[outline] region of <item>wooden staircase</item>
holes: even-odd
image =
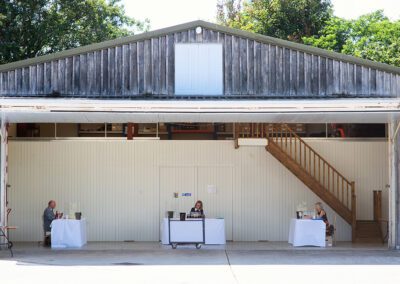
[[[253,123],[249,124],[235,124],[236,149],[238,146],[238,138],[265,138],[269,141],[266,150],[278,160],[307,186],[329,206],[334,210],[348,223],[352,226],[352,240],[356,242],[357,236],[356,205],[355,183],[346,178],[301,138],[285,124],[274,124]],[[362,231],[360,237],[366,232]]]

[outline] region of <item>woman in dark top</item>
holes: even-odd
[[[198,217],[204,217],[203,205],[202,201],[198,200],[195,204],[195,206],[191,209],[190,214],[191,215],[197,214],[201,215]]]
[[[318,218],[322,219],[328,226],[329,224],[328,219],[325,210],[324,210],[321,202],[317,202],[316,204],[315,202],[315,209],[317,217]]]
[[[326,225],[326,232],[329,236],[333,234],[333,230],[334,230],[333,226],[330,225],[328,220],[326,212],[323,208],[323,206],[321,202],[317,202],[316,204],[315,202],[315,209],[317,217],[318,218],[322,219],[323,221]]]

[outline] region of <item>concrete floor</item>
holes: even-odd
[[[16,243],[14,250],[14,258],[11,258],[8,251],[0,250],[0,277],[9,281],[5,283],[41,283],[48,278],[51,282],[62,283],[166,283],[307,283],[318,281],[325,283],[379,283],[386,277],[392,283],[400,283],[400,252],[387,250],[385,245],[364,245],[348,243],[340,243],[335,247],[320,248],[310,247],[295,248],[284,242],[235,242],[222,246],[204,246],[198,251],[192,246],[181,246],[177,250],[152,242],[93,242],[81,249],[60,249],[56,250],[40,247],[35,243]]]

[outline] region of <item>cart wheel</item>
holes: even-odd
[[[177,244],[175,243],[173,243],[172,246],[173,249],[176,249],[177,248]]]
[[[200,249],[202,245],[200,244],[196,244],[196,249]]]
[[[9,241],[8,243],[8,247],[10,250],[13,246],[13,242]]]

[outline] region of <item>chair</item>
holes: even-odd
[[[13,256],[13,250],[12,252],[13,243],[14,242],[10,241],[8,231],[17,229],[17,227],[13,226],[0,226],[0,239],[3,238],[4,238],[4,242],[0,242],[0,250],[2,246],[5,246],[10,252],[12,258]],[[6,219],[8,220],[10,214],[12,210],[11,208],[8,208],[6,212]]]
[[[42,241],[38,241],[38,246],[51,247],[51,232],[47,232],[44,228],[44,217],[42,214],[43,230],[43,237]]]
[[[328,243],[329,245],[329,238],[330,238],[332,246],[336,246],[336,235],[337,227],[336,225],[337,221],[337,217],[335,214],[333,224],[330,224],[328,228],[327,229],[326,235]]]
[[[45,232],[44,237],[43,246],[47,247],[51,247],[51,232]]]
[[[13,242],[9,240],[8,233],[9,230],[14,230],[18,228],[14,226],[0,226],[0,238],[3,237],[5,241],[0,243],[0,247],[3,246],[4,246],[10,251],[11,257],[13,257],[13,253],[12,248],[13,246]]]

